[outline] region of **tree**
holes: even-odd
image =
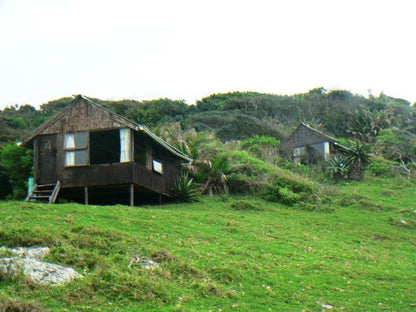
[[[376,145],[376,149],[377,153],[390,160],[408,163],[416,161],[416,134],[406,130],[400,129],[393,127],[394,128],[382,130],[377,139]]]
[[[373,111],[365,109],[361,110],[356,110],[355,113],[350,115],[349,129],[346,131],[365,143],[374,142],[378,135],[380,131],[388,125],[388,121],[387,117],[383,112]]]
[[[0,166],[4,169],[3,173],[8,176],[10,184],[13,190],[13,198],[24,198],[26,194],[27,182],[28,177],[32,174],[32,152],[25,148],[17,145],[13,143],[2,146],[0,150]]]

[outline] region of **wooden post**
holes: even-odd
[[[134,185],[132,182],[130,185],[130,206],[133,207],[134,205]]]
[[[162,205],[162,195],[160,194],[158,195],[159,205]]]
[[[85,205],[88,205],[89,200],[88,195],[88,187],[86,186],[84,186],[84,201]]]
[[[34,164],[33,162],[34,170],[34,183],[37,184],[39,179],[39,165],[38,167],[39,159],[39,155],[38,140],[36,137],[33,141],[33,151],[34,159],[33,157]]]
[[[134,162],[134,130],[133,132],[130,128],[130,161],[133,162]]]

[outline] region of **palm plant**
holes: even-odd
[[[363,110],[356,110],[355,113],[350,115],[349,130],[346,131],[351,134],[358,139],[364,142],[373,142],[376,138],[380,131],[387,126],[389,122],[384,113],[385,112],[372,111],[365,109]]]
[[[345,157],[339,156],[335,156],[328,161],[327,171],[331,177],[332,178],[338,180],[342,180],[347,178],[348,176],[349,170],[349,166],[347,165],[347,161]]]
[[[195,184],[193,183],[193,179],[188,177],[187,173],[183,173],[183,174],[173,181],[172,188],[173,194],[177,201],[182,202],[189,202],[196,201],[197,199],[199,194],[199,190]]]
[[[167,142],[182,152],[194,159],[196,159],[200,156],[199,153],[201,147],[215,140],[213,133],[203,132],[198,132],[194,129],[183,130],[180,123],[172,123],[156,128],[154,133],[161,137]]]
[[[192,164],[187,166],[188,171],[190,171],[192,175],[198,176],[205,181],[200,194],[205,194],[209,196],[216,194],[229,194],[229,189],[227,185],[227,177],[226,175],[230,169],[229,157],[224,154],[219,154],[214,157],[212,161],[207,158],[201,158],[193,162]]]
[[[185,164],[184,168],[191,176],[195,178],[195,181],[203,183],[201,193],[210,196],[217,194],[229,193],[226,174],[230,168],[229,158],[224,154],[218,154],[218,150],[216,146],[217,142],[213,133],[205,132],[196,132],[195,129],[182,130],[180,123],[176,123],[158,128],[155,132],[173,146],[190,156],[193,160],[191,164]]]
[[[345,149],[345,154],[346,164],[350,167],[349,174],[349,178],[353,180],[359,181],[364,178],[365,169],[367,165],[371,163],[371,147],[367,144],[357,141]]]

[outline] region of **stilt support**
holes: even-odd
[[[89,204],[88,191],[88,187],[86,186],[84,186],[84,201],[85,205],[88,205]]]
[[[134,184],[130,184],[130,206],[132,206],[133,208],[134,204]]]

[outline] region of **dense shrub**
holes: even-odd
[[[373,162],[367,167],[368,172],[369,172],[376,176],[380,176],[389,177],[393,176],[393,172],[392,168],[394,168],[394,166],[398,166],[399,165],[395,162],[379,158],[373,158]]]
[[[2,146],[0,149],[0,168],[2,168],[2,175],[8,177],[10,185],[12,186],[13,192],[13,198],[20,199],[25,197],[27,193],[27,178],[31,175],[32,171],[33,160],[32,151],[12,143]],[[2,185],[3,184],[7,187],[8,183],[3,177]]]
[[[317,187],[311,180],[281,168],[269,164],[242,151],[230,153],[230,158],[234,168],[234,173],[228,176],[228,183],[231,192],[241,193],[245,194],[250,193],[269,191],[271,186],[269,185],[274,185],[280,188],[285,188],[295,193],[313,193]]]
[[[269,201],[282,203],[286,205],[292,205],[300,201],[301,198],[299,194],[295,193],[289,189],[285,187],[282,187],[278,185],[273,185],[263,194],[263,198]]]
[[[234,174],[230,174],[227,178],[227,184],[231,193],[234,194],[245,194],[249,193],[251,188],[252,180],[251,178],[243,174],[239,173],[232,173]]]
[[[227,184],[231,194],[251,194],[260,192],[266,189],[270,186],[267,176],[257,177],[253,177],[240,173],[231,173],[227,178]]]

